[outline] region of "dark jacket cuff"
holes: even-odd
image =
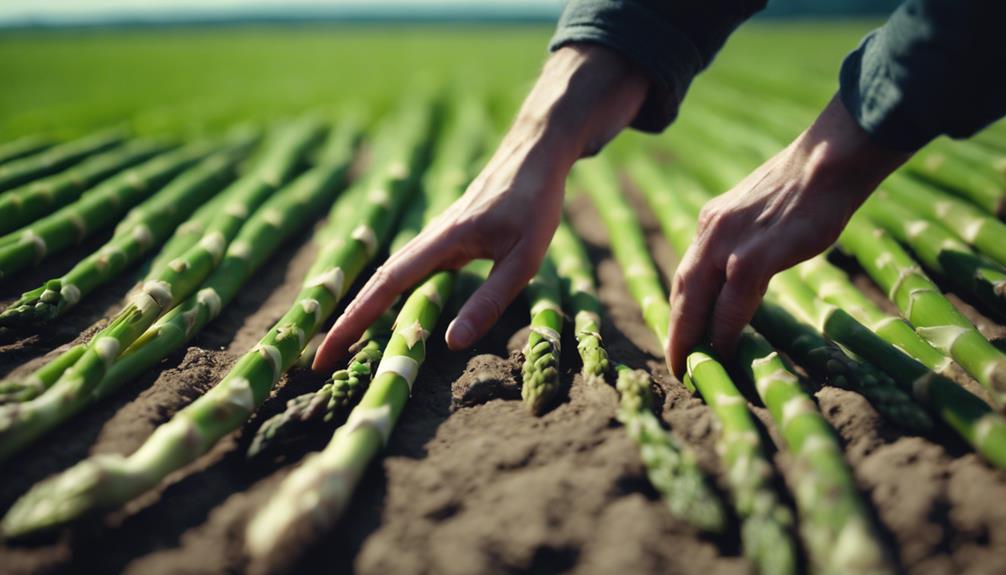
[[[884,26],[868,35],[857,49],[845,59],[840,74],[840,98],[848,111],[880,145],[914,152],[942,133],[956,138],[968,137],[1006,113],[1006,81],[1001,71],[1006,64],[1006,47],[999,32],[1006,13],[1006,3],[982,0],[907,0],[894,13]]]
[[[646,100],[631,125],[643,131],[660,132],[676,118],[678,108],[692,79],[705,66],[700,53],[690,39],[667,22],[665,18],[645,5],[628,2],[616,3],[604,0],[582,0],[569,3],[548,48],[554,51],[568,44],[582,42],[597,43],[617,51],[642,69],[651,81]]]

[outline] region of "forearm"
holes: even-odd
[[[799,136],[779,155],[794,166],[784,166],[800,179],[809,193],[842,195],[846,201],[840,203],[847,205],[848,213],[836,214],[843,224],[881,182],[909,158],[910,153],[888,147],[876,141],[875,137],[862,128],[836,95],[823,110],[812,125]]]

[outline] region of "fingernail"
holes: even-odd
[[[470,346],[474,338],[474,331],[469,322],[462,320],[455,319],[450,325],[447,331],[447,336],[448,342],[453,342],[455,348],[464,348]]]

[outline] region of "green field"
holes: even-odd
[[[490,95],[498,120],[505,122],[530,84],[545,55],[552,27],[349,27],[322,25],[302,27],[191,28],[10,32],[0,35],[0,76],[5,79],[0,95],[0,135],[4,139],[35,132],[51,132],[68,138],[98,127],[127,121],[142,133],[183,133],[213,130],[240,120],[267,120],[311,110],[334,109],[349,101],[365,102],[378,112],[423,82],[452,82]],[[792,61],[792,46],[801,46],[801,65],[818,70],[835,70],[842,58],[874,24],[858,22],[842,24],[749,24],[731,40],[714,69],[765,67],[767,72],[778,72],[777,62]]]

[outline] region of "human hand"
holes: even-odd
[[[838,97],[832,100],[813,125],[788,146],[728,192],[709,201],[701,210],[695,239],[681,261],[672,282],[671,315],[666,353],[669,368],[680,378],[686,370],[686,355],[708,335],[716,352],[730,356],[742,329],[752,318],[774,274],[824,251],[837,239],[850,217],[882,180],[908,158],[910,154],[877,146],[847,112]]]
[[[538,269],[560,219],[565,179],[573,163],[581,156],[594,152],[632,120],[646,94],[647,81],[616,53],[597,45],[570,45],[552,55],[514,123],[490,161],[462,196],[403,248],[391,256],[367,282],[330,331],[318,351],[312,368],[328,373],[362,332],[401,294],[437,269],[457,269],[474,259],[492,259],[495,264],[486,282],[468,299],[446,331],[446,342],[452,350],[464,349],[479,339],[497,320]]]

